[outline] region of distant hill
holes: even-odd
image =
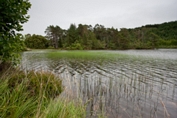
[[[132,41],[132,43],[130,42],[129,48],[163,48],[177,48],[177,21],[170,21],[172,22],[167,22],[160,24],[153,24],[147,25],[140,27],[129,29],[126,30],[128,30],[127,35],[129,35],[125,38],[128,38],[129,41]],[[125,29],[124,29],[120,31],[120,33],[124,33],[126,29]],[[133,43],[134,42],[136,43]]]
[[[142,27],[142,28],[146,27],[144,28],[154,28],[156,34],[162,38],[163,39],[176,39],[177,41],[177,21],[170,21],[172,22],[167,22],[160,24],[149,25],[143,26]]]

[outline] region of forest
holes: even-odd
[[[46,36],[43,36],[35,34],[27,34],[24,36],[25,44],[28,48],[40,49],[51,48],[59,49],[76,50],[95,50],[102,49],[100,50],[109,49],[113,49],[111,50],[120,49],[147,49],[168,48],[177,48],[177,21],[170,21],[172,22],[167,22],[160,24],[152,24],[134,28],[120,28],[119,30],[115,28],[107,28],[102,25],[98,24],[97,24],[93,27],[94,26],[83,24],[79,24],[77,27],[75,24],[71,24],[69,28],[66,30],[57,25],[55,26],[51,25],[46,28],[45,31]]]

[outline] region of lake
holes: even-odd
[[[65,89],[61,96],[68,97],[72,99],[79,99],[83,101],[83,103],[87,105],[86,109],[88,118],[95,118],[102,114],[103,114],[109,118],[171,118],[177,118],[177,49],[159,49],[157,50],[133,50],[113,51],[109,50],[103,51],[69,51],[39,50],[24,52],[22,55],[22,62],[21,68],[26,71],[30,70],[41,71],[49,71],[55,74],[61,78],[63,82]]]

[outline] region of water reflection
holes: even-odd
[[[87,118],[94,118],[98,116],[98,114],[105,113],[106,116],[110,118],[148,118],[166,117],[175,118],[177,117],[177,60],[171,59],[147,59],[149,58],[133,59],[128,58],[113,60],[115,61],[107,60],[101,62],[98,60],[93,61],[85,60],[64,59],[52,60],[46,58],[44,53],[23,53],[23,63],[22,67],[28,70],[32,69],[37,70],[44,70],[51,71],[58,75],[63,79],[63,83],[66,87],[66,91],[62,95],[68,95],[80,98],[87,104]]]

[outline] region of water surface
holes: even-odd
[[[113,59],[107,59],[103,60],[98,58],[93,60],[88,59],[58,58],[53,59],[46,56],[49,52],[47,51],[36,51],[24,52],[22,56],[22,68],[25,70],[35,70],[50,71],[56,74],[63,80],[63,84],[66,88],[62,95],[68,95],[74,98],[79,98],[83,100],[87,105],[87,118],[96,118],[99,114],[104,113],[109,118],[160,118],[164,117],[177,118],[177,49],[161,49],[159,50],[137,50],[115,51],[90,51],[88,52],[99,53],[97,54],[103,53],[104,55],[109,54],[124,54],[129,56],[120,57],[120,55]]]

